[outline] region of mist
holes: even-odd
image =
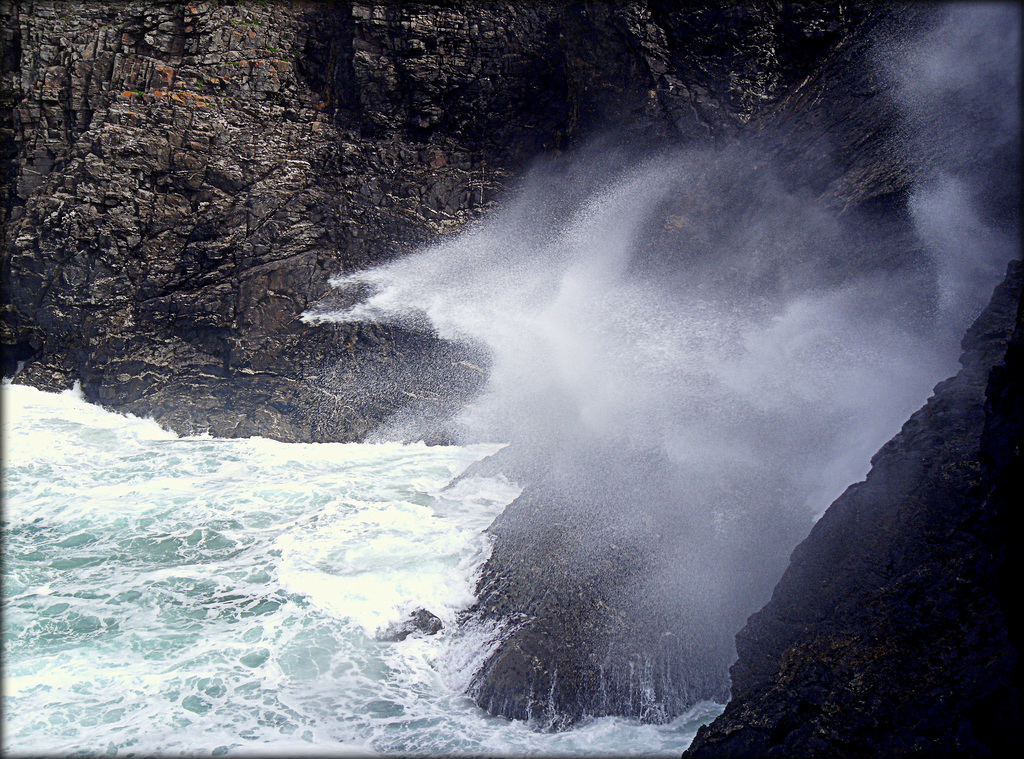
[[[499,466],[521,485],[531,507],[512,525],[522,541],[538,540],[554,522],[578,526],[559,533],[558,549],[583,568],[610,543],[632,546],[646,561],[643,577],[624,581],[622,604],[693,641],[705,635],[729,662],[733,635],[750,613],[766,600],[793,547],[835,498],[866,474],[873,454],[928,397],[934,384],[956,371],[960,336],[985,302],[1019,244],[1013,202],[1018,190],[1019,10],[973,5],[952,8],[940,21],[908,39],[879,38],[875,65],[890,82],[901,113],[898,145],[915,177],[903,224],[882,224],[867,211],[839,209],[827,199],[787,184],[770,135],[681,146],[636,158],[636,152],[601,142],[565,161],[541,161],[496,212],[458,236],[376,268],[335,278],[340,303],[305,315],[308,321],[377,322],[430,330],[442,338],[474,346],[489,359],[485,389],[449,423],[448,433],[460,443],[508,442]],[[427,433],[403,416],[379,436],[412,439]]]
[[[941,5],[936,21],[915,33],[878,35],[874,63],[881,76],[892,82],[901,118],[900,131],[901,147],[917,180],[909,203],[915,226],[935,264],[938,305],[937,316],[945,330],[958,338],[1004,273],[1006,261],[1019,255],[1020,150],[1021,12],[1013,2]]]

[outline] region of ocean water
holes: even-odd
[[[542,733],[525,724],[487,715],[463,694],[464,686],[495,640],[483,631],[457,633],[456,612],[472,603],[475,578],[490,549],[484,529],[520,490],[502,477],[454,479],[471,464],[501,449],[501,444],[452,447],[391,444],[286,444],[259,438],[242,440],[175,436],[149,420],[118,415],[87,404],[78,392],[50,393],[3,384],[3,752],[10,755],[234,755],[271,754],[680,755],[700,725],[720,713],[722,706],[705,702],[667,725],[645,725],[617,718],[601,718],[564,733]],[[401,642],[379,642],[374,632],[421,606],[440,616],[446,627],[436,636],[413,635]]]

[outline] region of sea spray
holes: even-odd
[[[828,415],[856,419],[857,430],[831,433],[843,438],[830,446],[837,455],[872,426],[871,440],[881,442],[936,376],[954,366],[947,355],[936,357],[927,325],[918,320],[935,296],[930,270],[906,250],[893,250],[882,265],[860,259],[839,225],[856,226],[857,218],[839,220],[821,201],[784,191],[770,173],[757,168],[757,152],[729,148],[723,151],[681,151],[657,158],[606,180],[556,227],[545,208],[568,203],[547,176],[542,188],[528,186],[517,200],[472,232],[385,266],[336,278],[332,283],[355,303],[344,309],[309,311],[307,321],[382,321],[434,329],[441,337],[485,346],[492,361],[486,387],[458,419],[461,440],[521,440],[550,454],[555,445],[584,446],[598,440],[661,450],[673,458],[709,462],[756,457],[751,415],[789,414],[788,433]],[[846,485],[846,476],[838,476],[810,507],[819,511]],[[817,450],[830,435],[818,433],[805,446]],[[678,260],[669,278],[662,271],[667,256]],[[858,442],[855,455],[861,459],[872,443]],[[731,208],[731,223],[714,217]],[[726,196],[709,202],[704,191]]]
[[[936,316],[943,328],[958,339],[1002,277],[1007,260],[1019,255],[1019,204],[1021,184],[1020,138],[1021,10],[1016,3],[994,2],[990,3],[951,3],[931,8],[930,22],[912,30],[880,30],[873,51],[873,64],[879,76],[892,83],[900,119],[898,149],[903,153],[916,180],[908,203],[913,222],[935,264],[938,303]]]
[[[722,697],[732,656],[732,634],[767,596],[791,549],[829,503],[867,470],[870,457],[942,378],[954,371],[956,351],[950,315],[979,309],[974,289],[942,289],[942,269],[908,225],[876,224],[876,211],[839,208],[787,182],[768,141],[738,142],[668,151],[634,164],[604,160],[586,187],[561,186],[544,170],[502,209],[472,231],[377,268],[335,279],[342,305],[326,305],[305,315],[307,321],[380,322],[421,329],[482,348],[490,360],[486,386],[455,421],[457,441],[498,439],[512,443],[501,459],[525,492],[492,529],[512,549],[491,559],[495,574],[483,588],[481,618],[513,614],[531,618],[509,650],[547,651],[514,656],[501,650],[487,662],[470,692],[491,711],[527,718],[558,697],[561,726],[588,715],[621,713],[664,720],[701,698]],[[585,607],[576,627],[558,622],[560,603]],[[648,697],[637,698],[636,673],[644,668],[668,674],[645,680]],[[545,623],[565,632],[547,644],[531,638]],[[581,663],[565,650],[607,651],[599,662]],[[543,667],[541,679],[522,678],[531,667]]]

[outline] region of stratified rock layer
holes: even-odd
[[[408,240],[425,238],[464,218],[493,184],[476,166],[483,154],[451,141],[428,150],[397,131],[371,137],[340,125],[343,105],[322,80],[321,58],[341,55],[328,45],[351,44],[357,25],[356,8],[285,3],[43,2],[5,3],[5,99],[13,102],[6,224],[3,257],[5,374],[28,359],[17,381],[55,390],[80,380],[86,397],[115,409],[150,415],[179,431],[234,436],[261,434],[288,440],[359,439],[400,408],[418,404],[429,407],[477,387],[481,375],[460,363],[466,355],[429,337],[371,326],[309,327],[298,317],[329,290],[328,275],[392,255]],[[347,13],[347,36],[332,41],[328,21]],[[375,21],[362,18],[362,37],[374,34]]]
[[[1011,519],[1024,485],[1024,396],[1022,390],[1024,339],[1021,294],[1023,265],[1012,262],[1006,278],[963,341],[962,371],[935,387],[935,394],[874,457],[866,481],[851,486],[828,510],[796,550],[768,605],[752,616],[737,637],[738,660],[732,669],[732,699],[723,714],[699,732],[686,757],[921,756],[1015,756],[1020,749],[1019,593],[1012,588],[1019,563],[1013,555]]]

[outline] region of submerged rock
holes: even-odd
[[[384,630],[378,631],[375,637],[380,641],[395,642],[405,640],[409,635],[418,632],[428,635],[434,635],[444,628],[441,619],[425,609],[418,609],[403,621],[389,624]]]
[[[738,660],[732,668],[732,697],[723,714],[700,730],[685,757],[924,756],[1016,756],[1021,747],[1020,598],[1011,518],[1024,491],[1024,301],[1020,300],[1024,265],[1014,260],[991,302],[964,337],[960,373],[936,386],[934,395],[875,456],[867,479],[850,487],[827,511],[796,550],[768,605],[752,616],[737,637]]]

